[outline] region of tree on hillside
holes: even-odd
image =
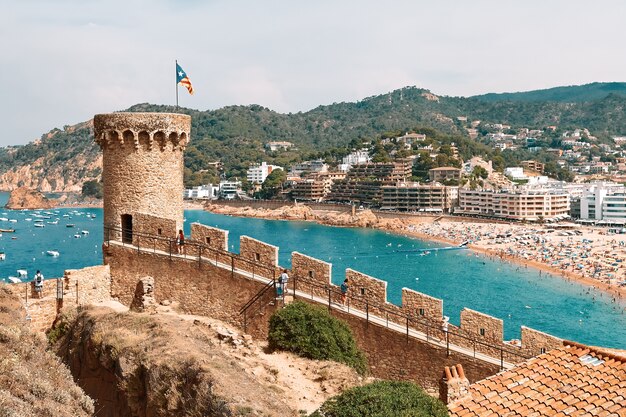
[[[274,198],[278,196],[287,177],[287,175],[285,171],[281,169],[274,169],[266,178],[261,187],[260,196],[261,198],[268,199]]]
[[[103,187],[102,183],[96,180],[88,180],[83,183],[81,195],[84,197],[91,197],[99,199],[103,197]]]
[[[427,179],[429,170],[436,167],[435,163],[430,156],[428,152],[424,151],[420,151],[417,156],[414,163],[412,171],[414,177],[418,177],[423,179]]]

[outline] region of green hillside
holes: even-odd
[[[477,154],[493,158],[495,151],[467,137],[466,128],[473,119],[482,121],[481,127],[491,123],[509,124],[513,127],[542,128],[556,124],[559,131],[577,128],[587,128],[603,142],[608,142],[611,135],[626,135],[626,96],[615,93],[625,88],[626,84],[617,83],[605,84],[595,83],[587,86],[563,87],[575,91],[607,91],[610,86],[612,92],[601,99],[571,103],[556,101],[487,101],[477,98],[435,96],[427,90],[411,87],[353,102],[335,103],[318,107],[306,112],[282,114],[258,105],[225,107],[220,109],[204,111],[151,104],[136,104],[127,111],[181,112],[192,116],[191,142],[185,154],[186,184],[194,184],[217,180],[217,173],[210,162],[222,161],[225,175],[243,177],[250,163],[263,161],[284,166],[302,160],[319,157],[338,160],[353,147],[360,146],[361,140],[369,141],[386,134],[395,136],[410,130],[436,129],[430,131],[429,136],[436,136],[438,144],[456,142],[464,158]],[[56,176],[48,184],[75,184],[99,176],[96,159],[100,153],[93,141],[90,122],[68,127],[63,130],[55,129],[37,141],[23,146],[0,149],[0,187],[7,188],[18,183],[21,170],[30,173],[30,178],[23,183],[37,188],[38,177]],[[263,146],[270,141],[289,141],[295,145],[295,149],[282,152],[269,152]],[[502,155],[512,164],[516,159]]]
[[[584,85],[574,86],[564,86],[523,92],[491,93],[471,97],[481,101],[488,102],[500,102],[504,101],[523,102],[540,102],[544,101],[551,102],[576,103],[587,102],[603,99],[612,94],[626,96],[626,83],[620,82],[601,83],[597,82]]]

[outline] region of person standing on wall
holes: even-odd
[[[349,288],[348,282],[348,278],[346,278],[340,287],[341,291],[341,301],[343,305],[345,305],[347,300],[347,296]]]
[[[185,251],[184,245],[185,243],[185,237],[182,229],[180,229],[177,238],[177,244],[178,254],[183,254]]]
[[[40,270],[37,270],[34,278],[34,282],[35,292],[37,293],[38,297],[41,297],[41,295],[43,288],[44,277]]]
[[[279,283],[282,289],[282,293],[283,297],[286,295],[287,291],[287,286],[289,279],[289,277],[287,273],[287,269],[283,269],[283,270],[279,278]]]

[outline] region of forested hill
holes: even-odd
[[[598,100],[575,103],[565,103],[554,101],[485,101],[474,98],[436,96],[427,90],[411,87],[402,89],[358,101],[320,106],[307,112],[281,114],[258,105],[225,107],[217,110],[204,111],[149,104],[140,104],[130,107],[130,111],[182,112],[192,116],[192,139],[185,155],[186,175],[211,169],[209,162],[222,161],[227,175],[241,176],[251,162],[265,161],[281,165],[316,156],[340,157],[350,142],[356,144],[360,138],[373,139],[389,131],[403,132],[417,128],[434,128],[451,138],[462,139],[468,150],[471,142],[466,133],[467,122],[461,122],[456,118],[461,116],[487,123],[502,123],[517,127],[540,128],[556,124],[560,129],[587,128],[599,138],[606,140],[612,135],[626,135],[626,97],[614,93]],[[99,152],[92,139],[91,124],[87,123],[56,129],[42,136],[41,140],[20,147],[0,148],[0,189],[9,189],[23,185],[50,191],[67,191],[79,189],[82,181],[99,177]],[[263,145],[270,141],[288,141],[293,143],[298,149],[277,153],[267,153]],[[474,152],[485,147],[475,147]]]
[[[584,85],[574,86],[564,86],[545,89],[522,92],[508,93],[492,93],[474,96],[473,98],[487,102],[505,101],[524,102],[540,102],[545,101],[552,102],[575,103],[588,102],[603,99],[612,94],[626,96],[626,83],[620,82],[601,83],[597,82]]]

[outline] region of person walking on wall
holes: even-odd
[[[348,278],[346,278],[340,287],[341,293],[341,301],[343,305],[345,305],[347,300],[348,291],[349,289]]]
[[[287,287],[289,279],[289,277],[287,273],[287,269],[283,269],[283,270],[279,278],[279,283],[282,289],[282,293],[283,297],[286,295],[287,291]]]
[[[37,293],[38,297],[41,297],[41,295],[43,288],[44,277],[40,270],[37,270],[34,278],[34,282],[35,292]]]
[[[185,243],[185,237],[182,229],[180,229],[178,233],[177,240],[177,246],[178,254],[183,254],[185,251],[184,245]]]

